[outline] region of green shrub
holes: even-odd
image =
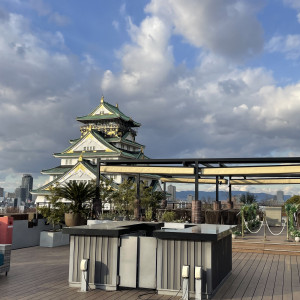
[[[152,219],[153,211],[151,207],[147,207],[149,208],[145,211],[145,217],[146,221],[151,221]]]
[[[176,216],[175,212],[171,211],[165,211],[162,216],[162,220],[165,222],[173,222],[175,220]]]

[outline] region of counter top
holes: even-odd
[[[235,230],[236,225],[226,225],[204,224],[185,224],[183,229],[182,223],[178,223],[178,228],[169,228],[163,227],[164,223],[129,221],[110,222],[90,225],[71,227],[67,227],[63,228],[63,232],[72,235],[97,236],[105,236],[118,237],[127,234],[134,234],[143,231],[148,236],[153,236],[159,239],[186,240],[191,240],[216,241],[225,237],[226,236],[231,234],[231,229]]]
[[[160,230],[153,231],[153,236],[159,239],[186,240],[192,240],[215,241],[225,237],[226,236],[231,234],[231,230],[234,230],[236,226],[234,225],[226,225],[204,224],[188,224],[191,226],[184,228],[179,229],[171,228],[164,228]]]
[[[63,233],[74,235],[97,236],[105,236],[118,237],[125,234],[131,234],[138,231],[145,231],[147,233],[152,235],[152,232],[161,228],[165,223],[146,222],[130,221],[112,221],[109,222],[97,224],[63,228]]]

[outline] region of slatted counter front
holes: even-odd
[[[182,283],[181,272],[183,265],[189,265],[189,290],[192,296],[195,291],[195,282],[194,271],[196,266],[202,267],[202,298],[210,298],[232,269],[232,251],[231,226],[206,224],[185,224],[184,228],[164,228],[164,223],[140,222],[108,222],[110,223],[65,228],[64,232],[70,234],[70,249],[69,282],[70,286],[80,287],[81,278],[80,263],[82,259],[89,259],[88,279],[90,287],[108,290],[115,290],[119,287],[136,288],[145,288],[157,290],[161,294],[180,295]]]

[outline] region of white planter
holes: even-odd
[[[295,242],[299,242],[300,241],[300,237],[295,237]]]
[[[56,232],[48,231],[42,231],[40,234],[40,246],[43,247],[56,247],[69,244],[69,236],[68,234],[64,234],[60,231]]]
[[[237,237],[237,235],[236,234],[232,234],[232,239],[236,239]]]

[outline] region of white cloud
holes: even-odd
[[[195,0],[186,1],[182,0],[172,0],[164,1],[154,0],[146,7],[146,11],[160,17],[173,25],[175,33],[183,36],[185,40],[195,47],[202,47],[216,54],[221,55],[234,60],[246,58],[254,55],[258,53],[262,50],[263,42],[263,33],[261,25],[256,19],[255,14],[261,7],[261,3],[254,1],[239,1],[235,0],[225,1],[215,1],[205,0],[201,1]]]
[[[6,182],[5,187],[11,187],[11,182],[22,173],[32,173],[36,175],[40,170],[60,163],[51,157],[51,153],[61,151],[68,146],[68,139],[78,135],[78,128],[75,123],[75,117],[84,111],[88,112],[87,107],[91,107],[88,101],[97,99],[95,92],[98,92],[99,78],[92,67],[93,61],[91,57],[86,56],[82,62],[74,56],[68,56],[62,52],[57,51],[53,53],[49,48],[48,41],[56,37],[60,44],[65,43],[62,33],[34,35],[30,27],[30,23],[24,17],[14,14],[10,14],[0,28],[0,63],[1,67],[0,80],[0,135],[1,139],[0,162],[1,167],[0,180]]]
[[[272,53],[276,52],[280,52],[285,54],[286,58],[294,60],[299,58],[300,54],[300,35],[289,35],[285,36],[275,36],[268,42],[266,46],[266,50]]]
[[[122,72],[119,76],[119,83],[127,93],[137,93],[145,84],[150,88],[158,88],[163,85],[172,68],[173,62],[172,50],[168,44],[168,40],[170,36],[170,30],[158,17],[148,17],[142,22],[140,28],[133,24],[130,18],[128,18],[129,33],[134,43],[125,45],[118,54],[122,61]]]

